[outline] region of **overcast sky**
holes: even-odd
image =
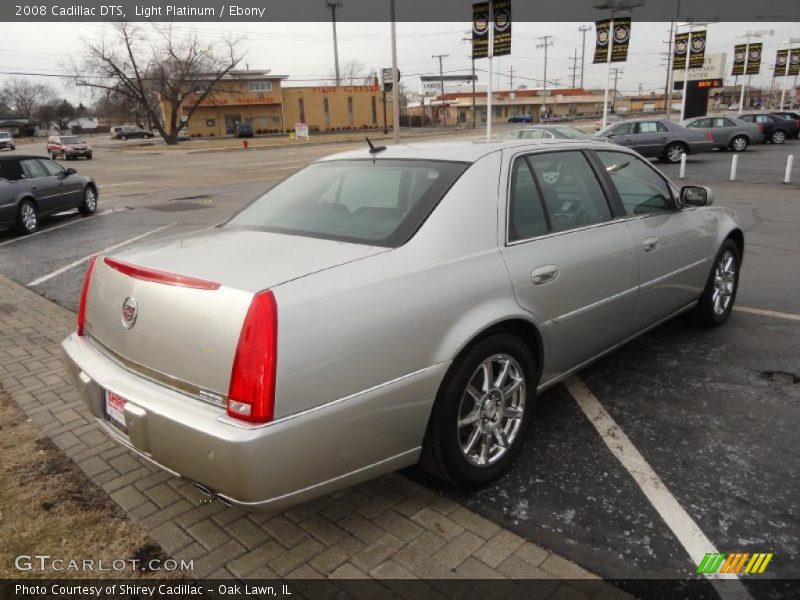
[[[289,84],[312,85],[333,70],[332,30],[330,23],[217,23],[177,24],[178,30],[195,29],[203,39],[210,41],[232,35],[240,37],[247,54],[245,61],[251,69],[268,69],[277,74],[289,75]],[[593,23],[515,23],[513,27],[512,55],[495,59],[495,70],[502,88],[507,90],[509,69],[513,66],[516,86],[538,87],[543,74],[544,50],[537,47],[542,35],[552,35],[554,44],[548,49],[548,80],[560,79],[562,85],[571,86],[570,58],[576,49],[581,54],[580,25],[592,26],[586,36],[587,58],[585,69],[585,87],[603,87],[605,65],[591,65],[594,43]],[[70,53],[79,54],[81,37],[96,38],[107,25],[92,23],[27,23],[10,25],[6,22],[0,44],[0,83],[13,73],[28,72],[56,75],[66,73]],[[425,23],[397,23],[399,66],[406,86],[416,91],[420,74],[438,74],[438,62],[430,57],[434,54],[450,54],[443,62],[445,73],[468,73],[470,68],[470,46],[463,39],[471,26],[469,22]],[[624,93],[635,93],[640,83],[645,91],[664,89],[666,72],[663,64],[669,23],[638,23],[634,21],[628,62],[620,65],[624,69],[618,88]],[[352,59],[360,60],[367,69],[387,67],[391,64],[390,27],[388,23],[343,23],[338,24],[340,64]],[[752,79],[755,85],[769,86],[776,50],[787,46],[779,44],[791,36],[800,37],[800,23],[758,23],[759,29],[775,28],[775,35],[763,39],[765,46],[761,75]],[[733,44],[743,42],[742,35],[748,28],[747,23],[717,23],[709,26],[707,53],[726,52],[729,74]],[[56,87],[61,94],[73,101],[92,102],[87,92],[72,87],[59,77],[40,77]],[[486,80],[487,59],[476,62],[481,82]]]

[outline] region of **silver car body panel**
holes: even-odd
[[[506,217],[510,164],[518,154],[568,148],[608,150],[607,142],[577,141],[426,144],[390,147],[376,158],[462,160],[472,163],[409,242],[394,249],[251,231],[217,230],[176,238],[114,256],[127,262],[221,283],[217,291],[189,289],[132,279],[98,261],[88,297],[86,336],[71,335],[63,344],[71,371],[93,415],[122,442],[166,469],[202,483],[235,504],[251,509],[274,510],[416,462],[432,406],[447,369],[466,346],[494,325],[512,320],[526,322],[540,333],[541,389],[694,303],[703,289],[716,248],[738,225],[728,209],[702,208],[626,218],[515,244],[506,244]],[[223,407],[242,321],[255,291],[271,288],[279,308],[275,420],[258,426],[229,418]],[[105,423],[104,389],[126,398],[127,437]],[[120,322],[122,302],[133,294],[141,311],[134,328],[126,331]],[[546,286],[531,286],[531,269],[551,263],[559,266],[559,276]],[[663,243],[656,255],[643,258],[639,239],[656,229]],[[373,159],[362,150],[323,160]]]

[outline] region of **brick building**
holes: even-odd
[[[202,100],[188,123],[188,131],[192,137],[218,137],[233,134],[237,123],[250,121],[256,134],[277,133],[293,130],[296,123],[306,123],[312,131],[334,131],[360,129],[383,128],[383,95],[379,85],[294,87],[285,85],[289,76],[272,74],[262,70],[231,71],[216,87],[215,91]],[[186,113],[188,108],[196,104],[197,92],[187,94],[182,105],[182,112]],[[391,127],[391,94],[386,94],[388,126]],[[205,82],[198,79],[194,84],[199,92]]]

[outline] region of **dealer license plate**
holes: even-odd
[[[110,391],[106,390],[105,395],[105,404],[106,418],[110,423],[123,432],[127,433],[124,410],[126,400],[120,396]]]

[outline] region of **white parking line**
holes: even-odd
[[[740,306],[734,306],[734,310],[740,312],[783,319],[796,321],[800,321],[800,315],[767,310]]]
[[[139,181],[135,181],[133,182],[127,182],[111,184],[104,184],[99,186],[100,189],[130,185],[140,184],[144,182]]]
[[[28,287],[33,287],[49,280],[88,261],[94,256],[108,252],[124,246],[166,229],[176,224],[169,224],[124,241],[84,257],[54,271],[49,274],[34,280],[28,284]]]
[[[586,416],[598,432],[607,447],[629,473],[650,502],[687,552],[695,565],[699,565],[707,553],[718,553],[717,549],[671,493],[660,478],[601,404],[588,388],[579,378],[573,376],[565,381],[566,387]],[[714,586],[722,598],[752,599],[750,595],[735,574],[706,574],[707,578],[713,580],[726,579]]]
[[[53,231],[78,223],[88,222],[80,218],[75,218],[75,219],[59,225],[40,230],[30,235],[19,236],[0,243],[0,247],[21,241],[29,240],[37,236]],[[115,209],[106,209],[98,212],[92,217],[96,217],[115,212]]]

